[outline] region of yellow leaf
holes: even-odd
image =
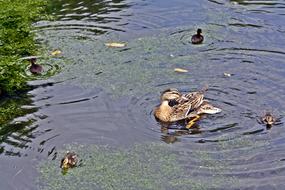
[[[108,47],[112,47],[119,48],[124,47],[127,45],[125,43],[113,42],[109,42],[111,43],[106,43],[104,44]]]
[[[62,53],[60,50],[53,50],[55,51],[51,52],[51,55],[54,56],[58,55]]]
[[[184,73],[188,72],[188,70],[180,68],[175,68],[174,71],[177,72]]]

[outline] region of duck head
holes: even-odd
[[[161,102],[165,101],[169,101],[168,102],[172,100],[174,100],[182,96],[180,92],[176,89],[174,88],[170,88],[162,92],[160,99],[161,99]]]
[[[202,31],[202,29],[198,28],[197,30],[197,34],[200,35],[201,35]]]

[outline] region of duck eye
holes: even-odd
[[[178,103],[174,98],[173,100],[169,100],[168,104],[171,108],[172,107],[178,104]]]

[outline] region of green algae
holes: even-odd
[[[47,43],[51,48],[60,47],[63,53],[65,58],[69,60],[71,64],[66,65],[64,70],[58,75],[53,78],[57,81],[62,81],[73,78],[70,82],[76,85],[87,88],[100,88],[113,95],[142,95],[142,93],[150,93],[157,92],[165,88],[166,83],[174,86],[178,83],[187,83],[191,84],[191,88],[200,88],[204,85],[202,81],[205,81],[206,75],[202,75],[209,69],[205,69],[209,64],[201,64],[204,56],[207,56],[207,52],[199,52],[205,45],[197,46],[192,46],[190,43],[191,36],[188,31],[175,34],[169,34],[169,31],[163,31],[160,35],[147,36],[126,40],[122,40],[120,36],[112,35],[112,34],[99,37],[95,39],[89,38],[80,39],[68,36],[63,37],[55,31],[50,30],[48,31],[40,31],[42,37],[49,39]],[[126,42],[127,46],[123,48],[109,48],[104,45],[108,42]],[[189,70],[189,73],[178,73],[173,70],[178,67]]]
[[[160,144],[146,144],[142,145],[137,145],[130,149],[116,149],[105,146],[106,147],[93,145],[87,147],[81,146],[66,148],[69,150],[75,151],[80,157],[82,161],[81,166],[69,170],[66,175],[62,175],[59,166],[59,160],[45,162],[40,164],[39,168],[41,176],[40,181],[41,182],[40,189],[95,189],[178,189],[182,189],[193,188],[202,186],[199,182],[183,177],[188,175],[187,174],[180,165],[178,161],[177,155],[170,151],[167,146]],[[60,152],[59,158],[63,157],[63,152]]]
[[[59,167],[60,160],[66,151],[59,152],[57,159],[41,162],[38,168],[40,172],[39,183],[39,188],[47,190],[52,189],[104,189],[108,190],[115,189],[146,189],[150,190],[163,189],[182,189],[203,190],[217,188],[234,187],[238,187],[239,180],[232,176],[225,176],[221,173],[227,171],[231,168],[223,161],[219,161],[210,153],[197,149],[183,156],[175,147],[158,143],[149,143],[145,144],[140,144],[126,149],[107,146],[86,145],[70,145],[66,146],[65,150],[73,151],[77,153],[81,159],[80,166],[70,169],[64,175]],[[198,167],[200,169],[190,169],[191,160],[194,159],[200,160]],[[205,176],[199,173],[206,170],[211,176]],[[188,163],[182,160],[188,159]]]

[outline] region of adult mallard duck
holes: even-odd
[[[78,162],[78,158],[77,154],[68,151],[65,155],[61,161],[60,168],[65,169],[67,169],[77,166]]]
[[[161,104],[157,107],[155,108],[154,113],[155,117],[164,122],[173,122],[181,120],[186,119],[188,114],[193,110],[197,108],[202,104],[204,96],[204,91],[191,92],[191,93],[186,94],[182,94],[176,89],[171,88],[164,91],[161,95]]]
[[[202,31],[203,30],[199,28],[198,30],[197,28],[197,34],[193,35],[191,39],[192,44],[201,44],[202,43],[204,39],[203,35],[201,35]]]
[[[164,91],[161,95],[161,104],[155,108],[154,112],[154,116],[158,119],[163,122],[174,122],[186,119],[193,118],[187,126],[190,128],[194,123],[194,122],[200,118],[199,114],[205,113],[212,114],[220,112],[221,110],[211,105],[206,101],[204,101],[204,93],[207,89],[207,87],[199,91],[187,93],[188,94],[182,94],[176,89],[171,88]]]

